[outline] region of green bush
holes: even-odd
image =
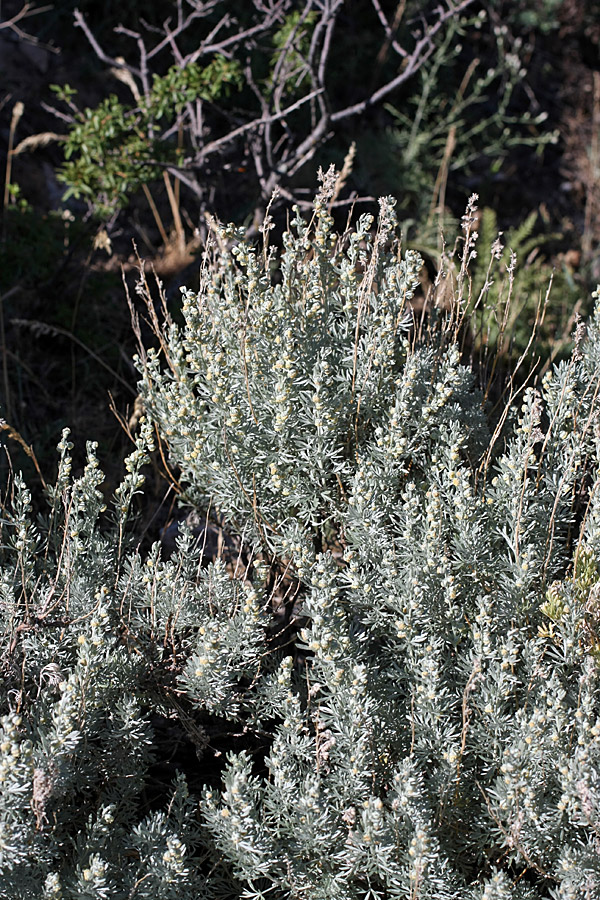
[[[383,200],[376,229],[366,217],[342,237],[334,233],[328,208],[336,183],[331,172],[324,179],[310,223],[295,215],[279,255],[267,247],[268,219],[262,248],[247,247],[233,229],[217,231],[198,295],[184,292],[183,326],[156,327],[162,350],[141,352],[138,362],[147,412],[123,485],[106,511],[93,447],[84,474],[73,480],[65,436],[49,515],[35,523],[25,487],[18,481],[2,519],[2,655],[5,683],[0,768],[0,897],[127,898],[473,898],[593,898],[600,891],[600,713],[598,610],[600,539],[598,476],[600,307],[570,358],[526,394],[493,435],[472,373],[461,362],[457,346],[469,297],[463,282],[473,247],[470,220],[465,218],[464,268],[452,307],[418,328],[406,303],[415,289],[420,260],[396,246],[392,203]],[[221,559],[202,569],[203,540],[182,526],[176,553],[163,561],[158,544],[145,556],[134,546],[127,519],[152,442],[152,421],[166,440],[189,501],[209,518],[213,509],[246,539],[233,577]]]
[[[190,64],[183,68],[174,65],[162,76],[154,75],[151,87],[137,105],[124,104],[112,93],[96,107],[78,111],[64,144],[65,162],[59,174],[60,180],[68,186],[63,199],[85,197],[98,214],[109,218],[117,205],[127,203],[133,193],[142,185],[158,179],[168,164],[183,163],[183,150],[168,146],[156,133],[157,128],[172,127],[174,118],[180,117],[186,104],[216,100],[242,81],[239,63],[216,55],[206,67]],[[76,92],[67,85],[53,88],[59,99],[71,105]]]

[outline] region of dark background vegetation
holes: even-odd
[[[126,422],[133,411],[137,378],[130,359],[135,351],[123,281],[134,291],[137,268],[136,251],[160,276],[175,316],[180,284],[195,285],[208,214],[246,226],[255,234],[265,205],[250,144],[230,144],[201,170],[202,196],[180,183],[176,197],[179,225],[160,170],[149,172],[144,190],[132,180],[114,204],[65,182],[65,142],[44,136],[70,133],[69,109],[50,85],[76,88],[78,109],[95,110],[112,94],[127,108],[132,106],[131,90],[95,55],[82,29],[74,27],[75,1],[24,7],[22,2],[3,2],[0,10],[0,170],[5,175],[0,241],[1,352],[0,393],[5,448],[0,466],[4,477],[12,466],[51,479],[55,465],[54,449],[64,425],[70,426],[80,460],[87,440],[98,440],[109,489],[118,478],[128,438],[111,408]],[[355,212],[376,211],[378,195],[393,194],[406,243],[422,251],[432,275],[439,261],[441,227],[448,241],[454,241],[469,194],[478,193],[485,240],[499,231],[520,257],[519,313],[514,319],[516,353],[526,339],[540,294],[553,274],[554,286],[540,347],[540,368],[566,351],[577,313],[589,312],[589,294],[600,277],[598,250],[600,239],[600,9],[585,0],[490,0],[473,5],[447,48],[438,50],[438,74],[421,71],[361,114],[340,122],[286,184],[287,195],[308,202],[316,186],[316,169],[332,162],[341,167],[353,141],[357,149],[345,188],[345,200],[355,200]],[[337,20],[327,68],[327,94],[333,110],[349,106],[399,70],[397,57],[382,51],[384,41],[371,0],[346,0]],[[136,3],[85,0],[77,5],[90,30],[113,58],[132,59],[136,41],[114,29],[119,25],[151,36],[176,5],[163,2]],[[252,115],[256,97],[242,76],[240,84],[206,104],[208,126],[216,136]],[[279,23],[244,50],[260,85],[266,82],[274,59]],[[401,22],[406,40],[435,18],[436,4],[421,4]],[[478,98],[452,119],[458,96],[495,71]],[[243,27],[251,23],[252,4],[220,3]],[[307,106],[292,121],[298,135],[311,127]],[[287,197],[281,197],[273,212],[279,228],[285,223]],[[399,4],[392,0],[379,4],[391,22]],[[507,53],[518,56],[517,71],[507,75]],[[9,151],[34,136],[33,148],[16,154]],[[288,3],[287,17],[306,9],[304,3]],[[170,64],[167,58],[157,61],[158,74],[166,75]],[[351,205],[338,208],[342,228]],[[183,49],[195,46],[192,28]],[[150,210],[146,187],[157,209]],[[513,78],[504,110],[508,78]]]

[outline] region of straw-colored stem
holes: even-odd
[[[13,108],[10,126],[8,144],[3,201],[2,226],[3,224],[3,239],[6,219],[5,218],[10,198],[10,191],[12,172],[12,162],[14,143],[14,137],[17,125],[24,111],[24,104],[19,100]]]
[[[170,205],[177,239],[177,244],[182,252],[185,250],[185,236],[179,210],[179,204],[174,191],[168,171],[164,171],[163,175]]]
[[[142,184],[142,188],[154,217],[162,239],[165,246],[168,244],[168,237],[163,223],[151,193],[146,184]]]

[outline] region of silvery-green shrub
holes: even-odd
[[[157,350],[139,354],[147,417],[113,505],[100,493],[101,474],[92,449],[83,475],[72,478],[66,436],[48,516],[36,522],[25,485],[18,481],[2,518],[2,655],[5,683],[0,764],[0,897],[225,898],[552,900],[600,895],[599,478],[600,309],[576,342],[571,359],[513,398],[500,418],[489,410],[457,343],[464,284],[456,284],[455,305],[419,322],[407,305],[417,286],[419,260],[395,243],[392,207],[384,200],[377,226],[364,217],[344,235],[336,235],[328,209],[332,178],[325,179],[310,223],[295,214],[278,255],[266,245],[252,249],[232,229],[220,230],[198,294],[184,293],[182,326],[167,322]],[[127,519],[155,426],[180,472],[185,501],[209,517],[214,510],[247,542],[237,575],[220,560],[202,569],[202,547],[184,527],[172,558],[137,550]],[[290,606],[286,629],[278,631],[277,604]],[[168,733],[190,752],[178,756]],[[171,758],[172,784],[161,774]],[[466,229],[464,255],[474,252]]]

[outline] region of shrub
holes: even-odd
[[[108,220],[131,201],[138,188],[160,187],[164,175],[176,229],[182,227],[169,176],[173,176],[199,213],[217,210],[259,223],[275,188],[281,188],[280,201],[293,195],[303,208],[310,208],[305,165],[319,152],[343,154],[354,137],[359,141],[360,193],[372,195],[385,172],[385,190],[399,194],[407,214],[422,222],[430,209],[443,204],[448,167],[464,176],[475,161],[490,160],[496,173],[512,147],[535,146],[539,153],[553,136],[540,127],[546,116],[522,87],[527,74],[522,57],[528,55],[522,39],[497,26],[484,10],[472,15],[473,0],[452,3],[447,7],[411,2],[391,15],[378,3],[337,0],[330,4],[277,2],[269,6],[258,0],[245,5],[219,0],[204,7],[191,3],[182,7],[176,25],[168,19],[131,28],[120,25],[101,38],[81,10],[74,10],[74,24],[83,31],[92,51],[116,80],[96,106],[80,105],[71,86],[54,87],[63,108],[58,114],[66,122],[65,161],[58,173],[68,196],[86,200],[89,209]],[[372,115],[384,100],[395,103],[384,117]],[[357,80],[356,72],[370,73]]]
[[[329,173],[307,224],[298,214],[284,237],[281,257],[267,247],[268,220],[261,250],[237,242],[242,233],[220,229],[197,296],[184,292],[183,325],[158,329],[162,352],[145,350],[138,360],[148,415],[111,511],[105,511],[93,447],[83,476],[71,479],[66,437],[48,519],[34,525],[25,488],[19,481],[2,521],[3,659],[6,682],[1,758],[0,897],[421,898],[573,898],[597,896],[600,884],[599,809],[600,708],[597,613],[600,547],[598,476],[600,308],[569,359],[523,396],[490,435],[480,391],[457,349],[468,261],[473,252],[472,221],[465,217],[464,265],[453,308],[417,328],[406,304],[416,285],[419,260],[395,245],[392,204],[383,200],[377,229],[367,218],[343,236],[333,233],[328,207],[336,182]],[[166,440],[190,501],[206,513],[209,503],[251,544],[233,578],[220,560],[201,570],[202,543],[183,528],[174,557],[163,561],[156,545],[145,559],[127,536],[129,510],[151,442],[151,419]]]

